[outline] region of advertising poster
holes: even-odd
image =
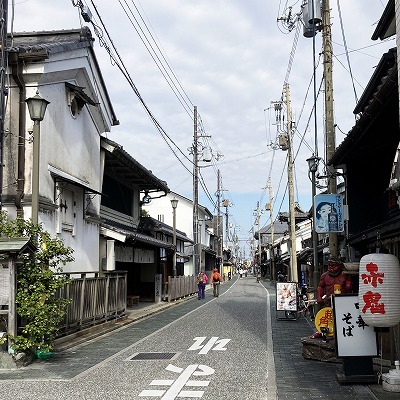
[[[343,199],[341,195],[335,194],[322,194],[314,196],[314,211],[315,231],[319,233],[344,232],[343,204]]]
[[[276,285],[277,285],[276,289],[277,299],[276,303],[277,305],[277,311],[297,311],[297,304],[296,297],[297,293],[296,289],[297,285],[296,282],[277,282]]]

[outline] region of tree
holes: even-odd
[[[150,217],[150,215],[148,211],[142,208],[140,210],[140,216],[143,217]]]
[[[15,352],[40,349],[46,351],[51,351],[54,346],[54,341],[57,335],[59,326],[65,315],[70,299],[60,298],[56,293],[70,281],[66,275],[61,275],[62,267],[68,262],[73,261],[73,249],[66,246],[62,240],[50,236],[49,232],[44,231],[41,224],[36,225],[19,217],[15,220],[7,220],[7,215],[3,210],[0,214],[0,237],[6,238],[25,237],[30,237],[38,249],[33,255],[26,255],[17,272],[17,290],[16,295],[17,313],[24,322],[21,332],[15,337],[9,339]]]

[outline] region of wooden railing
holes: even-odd
[[[167,286],[164,291],[165,297],[168,301],[168,302],[172,301],[197,293],[198,290],[196,277],[192,276],[182,276],[174,277],[168,276],[168,282]]]
[[[124,271],[112,272],[100,277],[96,274],[91,277],[87,277],[88,274],[82,273],[80,278],[75,278],[60,291],[57,296],[72,300],[67,309],[67,313],[63,322],[60,326],[59,335],[62,336],[78,331],[87,327],[102,323],[110,320],[120,318],[126,316],[127,280],[127,273]]]
[[[58,296],[67,299],[71,299],[71,303],[68,307],[64,320],[60,326],[59,337],[61,337],[95,325],[115,319],[126,317],[127,286],[127,271],[112,271],[103,276],[93,273],[93,276],[83,273],[77,278],[72,278],[71,282],[58,292]],[[195,294],[198,290],[196,277],[192,276],[180,276],[178,277],[168,277],[168,281],[164,290],[164,294],[163,299],[169,302]]]

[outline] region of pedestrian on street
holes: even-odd
[[[221,276],[217,268],[214,268],[214,271],[211,277],[211,283],[213,286],[213,293],[214,297],[218,297],[219,295],[219,287],[221,280]]]
[[[198,299],[204,299],[205,297],[205,287],[208,279],[206,273],[205,275],[204,271],[200,271],[200,272],[197,277],[198,291]]]
[[[283,282],[285,281],[285,277],[283,273],[280,271],[278,273],[278,282]]]

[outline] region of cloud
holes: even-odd
[[[276,136],[275,114],[269,110],[273,101],[282,100],[283,84],[288,71],[293,118],[298,131],[294,138],[296,197],[303,209],[308,209],[311,203],[311,189],[306,162],[314,147],[315,123],[311,110],[314,102],[312,78],[313,74],[313,40],[302,37],[302,29],[297,42],[296,52],[292,53],[295,34],[284,29],[282,22],[277,23],[277,17],[285,14],[285,10],[278,8],[281,2],[254,0],[207,0],[197,1],[177,0],[136,2],[140,14],[130,5],[136,18],[144,17],[146,24],[140,23],[142,29],[149,28],[156,42],[151,45],[160,57],[159,48],[167,59],[150,56],[137,31],[143,35],[135,22],[136,30],[116,1],[111,5],[109,0],[99,0],[94,2],[123,61],[146,104],[162,127],[190,160],[189,149],[193,142],[193,106],[197,105],[201,124],[211,137],[208,141],[224,154],[224,158],[216,162],[215,168],[202,168],[202,174],[210,193],[214,195],[217,188],[216,171],[220,168],[224,190],[223,196],[231,199],[234,204],[229,211],[236,224],[241,225],[242,232],[248,232],[254,223],[251,218],[258,201],[268,202],[268,192],[264,189],[270,176],[275,196],[274,212],[288,211],[286,159],[287,152],[272,149],[271,142]],[[382,54],[395,45],[393,41],[386,43],[373,43],[370,39],[384,8],[381,2],[373,0],[341,1],[342,22],[339,15],[336,2],[332,2],[333,72],[335,119],[337,126],[337,146],[341,141],[354,124],[353,110],[356,102],[343,44],[342,24],[347,44],[355,88],[360,96]],[[170,188],[192,198],[191,163],[175,150],[176,155],[170,150],[116,66],[112,65],[109,57],[96,38],[95,49],[120,126],[114,128],[108,136],[122,145],[126,151],[168,184]],[[80,26],[78,9],[72,6],[71,0],[49,0],[29,0],[15,6],[14,28],[19,31],[76,28]],[[320,93],[317,102],[317,134],[319,156],[324,155],[323,93]],[[317,69],[316,74],[317,90],[322,77],[322,39],[319,33],[315,39]],[[183,96],[178,99],[155,62],[163,64],[177,86],[172,88]],[[213,209],[206,196],[200,192],[201,203]],[[300,11],[300,3],[293,2],[293,14]],[[92,14],[100,26],[96,12],[92,9]],[[181,158],[187,169],[181,166],[177,158]],[[270,218],[265,213],[265,223]],[[151,40],[150,32],[145,35]]]

